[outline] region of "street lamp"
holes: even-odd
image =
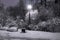
[[[27,7],[29,14],[29,21],[28,26],[31,22],[30,21],[30,12],[32,9],[32,5],[27,5]],[[22,28],[21,32],[23,33],[27,33],[25,31],[25,28]]]
[[[31,24],[30,13],[30,12],[32,9],[32,5],[27,5],[27,7],[29,14],[29,21],[28,25]]]
[[[33,9],[32,8],[32,5],[28,5],[27,8],[29,10]]]

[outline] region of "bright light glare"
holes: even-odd
[[[29,10],[33,9],[32,8],[32,5],[28,5],[27,8]]]

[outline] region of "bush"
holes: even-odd
[[[50,23],[48,25],[50,26],[48,27],[49,31],[54,32],[60,32],[59,29],[60,29],[59,25],[60,27],[60,18],[59,18],[55,17],[57,18],[52,18],[52,19],[47,21],[47,23]]]
[[[60,30],[60,18],[54,17],[56,18],[48,19],[50,20],[40,22],[37,24],[39,31],[43,31],[52,32],[60,32],[59,28]]]

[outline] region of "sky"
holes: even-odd
[[[20,1],[18,0],[1,0],[2,2],[2,4],[3,2],[5,7],[11,6],[13,6],[18,5],[16,4]],[[29,0],[25,0],[27,1],[27,4],[29,4]]]
[[[20,1],[18,0],[1,0],[2,4],[3,2],[5,7],[11,6],[13,6],[18,5],[16,4]],[[30,0],[23,0],[26,1],[27,4],[31,3],[28,1]]]
[[[5,7],[11,6],[13,6],[18,5],[16,4],[20,1],[18,0],[1,0],[2,4],[3,2]]]

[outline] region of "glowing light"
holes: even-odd
[[[32,8],[32,5],[28,5],[27,8],[29,10],[33,9]]]

